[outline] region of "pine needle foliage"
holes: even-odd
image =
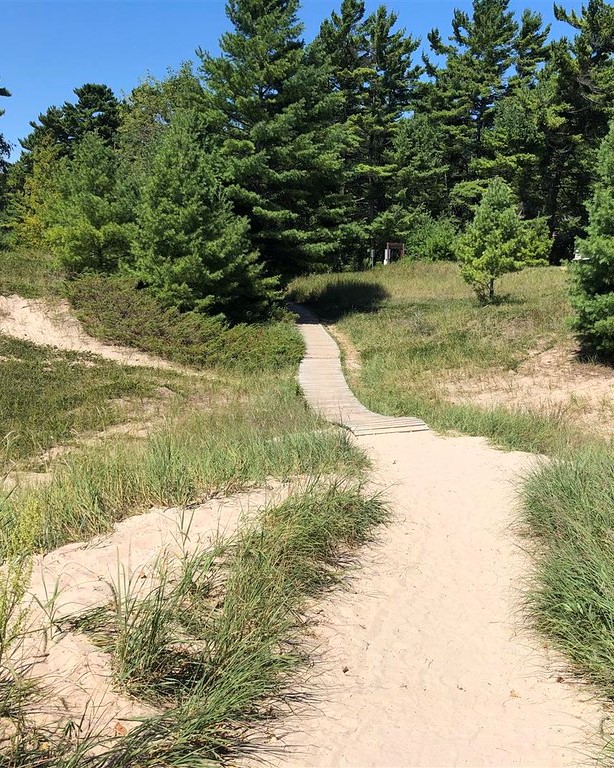
[[[574,325],[584,352],[589,355],[599,357],[614,362],[614,122],[601,148],[598,167],[599,178],[592,201],[588,205],[589,216],[588,237],[581,243],[579,251],[583,261],[574,266],[573,301],[576,311]]]
[[[142,192],[142,199],[138,212],[139,234],[137,240],[135,269],[144,284],[166,305],[184,311],[194,310],[212,315],[220,314],[237,321],[254,321],[266,315],[276,297],[276,279],[262,276],[263,267],[257,263],[257,254],[250,249],[247,219],[235,215],[219,180],[223,163],[215,151],[207,151],[205,137],[200,135],[199,122],[194,113],[186,111],[177,114],[163,136]]]
[[[495,178],[489,185],[475,214],[474,219],[457,242],[456,249],[458,258],[461,263],[461,274],[465,281],[472,286],[480,302],[489,303],[495,299],[495,280],[504,274],[518,271],[526,267],[543,264],[550,245],[544,222],[539,220],[525,222],[518,215],[514,198],[510,188],[501,178]]]

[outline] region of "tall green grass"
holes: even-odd
[[[115,586],[115,600],[112,608],[80,617],[80,626],[113,655],[116,679],[124,689],[162,707],[160,714],[145,721],[86,765],[148,768],[198,764],[227,759],[245,747],[256,723],[272,717],[285,697],[290,696],[296,672],[309,661],[303,646],[309,623],[308,600],[339,584],[357,546],[371,539],[374,527],[387,519],[387,512],[378,497],[366,497],[358,485],[338,481],[327,486],[320,483],[294,495],[280,506],[269,508],[232,538],[203,553],[185,554],[177,562],[165,557],[159,564],[157,584],[145,592],[129,579]]]
[[[359,398],[373,411],[393,415],[416,415],[435,429],[487,436],[504,448],[551,454],[565,450],[584,438],[582,431],[566,423],[562,415],[501,406],[489,408],[449,403],[440,384],[451,377],[479,375],[486,371],[514,370],[538,348],[543,349],[570,338],[566,321],[571,309],[565,292],[565,272],[555,267],[538,268],[507,276],[501,279],[501,301],[483,308],[460,277],[457,265],[450,263],[409,262],[379,268],[366,273],[316,276],[296,280],[290,287],[293,298],[308,303],[325,320],[336,323],[360,353],[362,368],[354,387]]]
[[[527,478],[522,495],[523,518],[535,543],[536,565],[535,581],[529,597],[529,606],[534,623],[569,657],[576,669],[598,685],[608,698],[614,699],[614,454],[611,450],[594,448],[579,451],[540,465]]]
[[[28,250],[5,250],[0,246],[0,295],[6,295],[17,294],[25,298],[36,298],[62,295],[63,277],[60,269],[54,264],[51,256],[44,251]]]
[[[0,556],[48,550],[71,541],[79,541],[109,530],[118,520],[152,505],[182,505],[205,499],[218,492],[229,493],[272,477],[284,479],[296,476],[358,471],[364,467],[365,460],[340,429],[327,429],[305,405],[298,393],[296,383],[286,377],[275,382],[251,380],[251,397],[244,400],[239,392],[210,412],[188,411],[168,420],[143,441],[90,447],[71,453],[58,462],[49,484],[17,490],[0,501]]]

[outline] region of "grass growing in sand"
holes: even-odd
[[[35,298],[61,295],[63,282],[61,271],[54,265],[51,256],[43,251],[29,250],[5,250],[0,247],[0,295],[9,295],[16,294],[25,298]]]
[[[611,436],[574,422],[563,409],[520,408],[507,404],[504,396],[495,407],[453,403],[446,395],[445,383],[454,378],[478,378],[490,372],[516,370],[537,351],[572,343],[566,320],[570,310],[565,292],[565,273],[557,268],[533,269],[501,279],[503,298],[498,304],[480,308],[460,279],[455,264],[404,263],[356,275],[319,276],[296,280],[291,289],[295,300],[307,302],[325,320],[334,324],[344,343],[347,366],[356,392],[373,410],[391,414],[420,416],[434,428],[487,436],[503,447],[547,454],[552,458],[539,464],[524,481],[521,490],[522,518],[535,555],[534,579],[526,603],[533,624],[567,655],[573,669],[595,683],[604,695],[614,701],[614,455]],[[360,355],[361,373],[352,373],[351,354]]]
[[[143,440],[89,447],[68,454],[57,465],[48,484],[15,490],[0,502],[0,555],[48,550],[68,542],[82,540],[109,530],[113,524],[128,515],[153,505],[183,505],[205,499],[218,492],[230,492],[264,481],[269,477],[285,479],[293,476],[358,471],[364,466],[364,458],[349,442],[342,430],[325,427],[301,400],[292,376],[242,378],[233,391],[226,391],[225,401],[213,400],[211,410],[186,408],[169,417]]]
[[[506,448],[551,454],[575,444],[582,438],[582,431],[566,419],[563,411],[508,407],[502,403],[486,409],[469,403],[453,403],[446,395],[445,384],[453,379],[478,377],[489,372],[515,370],[537,350],[555,347],[571,338],[566,322],[570,309],[565,292],[565,272],[553,267],[531,269],[501,278],[501,301],[482,308],[462,280],[454,263],[403,263],[358,274],[326,275],[297,279],[290,288],[294,299],[309,304],[324,321],[331,323],[348,338],[360,356],[361,370],[353,383],[359,398],[374,411],[392,415],[413,415],[423,418],[432,428],[486,436]]]
[[[80,433],[102,430],[109,426],[127,420],[127,410],[133,418],[144,400],[156,399],[159,387],[177,386],[179,379],[171,374],[154,372],[150,370],[124,367],[96,356],[62,351],[49,347],[42,347],[0,334],[0,369],[2,380],[0,391],[0,471],[11,463],[35,457],[47,448],[68,442]]]
[[[173,308],[165,308],[145,290],[138,289],[133,278],[85,275],[66,284],[66,291],[72,306],[88,333],[106,342],[130,346],[175,362],[197,368],[218,368],[249,372],[280,369],[298,365],[303,354],[303,344],[290,319],[285,322],[271,321],[266,323],[229,327],[218,318],[211,318],[195,312],[181,313]]]
[[[374,527],[388,519],[386,510],[378,498],[366,496],[359,485],[351,481],[312,484],[278,506],[267,508],[233,537],[201,552],[184,551],[179,557],[161,556],[153,586],[128,577],[115,584],[113,605],[70,619],[66,628],[85,632],[112,657],[117,685],[159,710],[120,739],[61,731],[49,737],[45,747],[32,743],[30,730],[18,729],[12,744],[13,754],[29,754],[30,762],[5,762],[0,748],[0,765],[78,765],[106,768],[200,765],[229,758],[254,744],[255,728],[276,715],[287,700],[292,700],[292,684],[298,671],[308,664],[303,642],[311,623],[308,600],[340,583],[357,546],[371,539]],[[47,761],[50,754],[61,754],[60,762]],[[67,735],[72,737],[72,749],[67,747]]]
[[[213,551],[191,553],[178,563],[160,559],[160,585],[147,594],[137,593],[135,580],[117,584],[114,614],[100,616],[97,634],[113,657],[117,685],[161,709],[159,715],[145,721],[125,737],[107,741],[95,733],[81,733],[73,721],[42,728],[28,718],[34,700],[24,696],[0,725],[0,768],[26,766],[159,766],[204,764],[240,746],[252,723],[272,713],[297,669],[306,661],[301,642],[306,624],[306,599],[335,584],[353,547],[368,538],[371,527],[385,518],[380,502],[363,496],[356,479],[361,477],[367,461],[341,430],[321,422],[307,407],[296,385],[296,368],[304,347],[297,332],[288,321],[229,329],[217,321],[165,312],[131,283],[87,278],[67,289],[88,329],[104,339],[129,344],[194,367],[192,371],[127,370],[89,356],[67,354],[8,340],[1,371],[11,375],[4,410],[7,429],[22,440],[12,456],[29,456],[42,447],[134,415],[139,401],[164,400],[166,406],[149,414],[147,435],[118,434],[93,441],[73,441],[72,449],[50,460],[47,483],[19,486],[0,495],[0,555],[5,567],[18,558],[109,531],[116,521],[154,505],[185,505],[278,478],[310,477],[311,487]],[[31,265],[13,268],[2,289],[40,296],[37,285],[21,288],[32,276]],[[5,594],[19,599],[21,586],[15,582]],[[332,486],[324,476],[355,478]],[[0,662],[1,673],[10,669],[10,654]],[[25,394],[41,389],[37,404]],[[20,674],[12,682],[22,684],[28,677]]]
[[[540,466],[532,472],[525,482],[522,495],[524,520],[535,545],[536,575],[527,603],[534,622],[571,660],[576,671],[584,674],[601,689],[610,700],[614,700],[614,453],[603,447],[578,450]]]
[[[247,743],[253,721],[272,717],[296,670],[307,662],[301,643],[308,625],[306,600],[338,583],[355,547],[371,538],[373,527],[387,518],[379,499],[365,497],[358,486],[337,483],[295,495],[279,506],[265,510],[259,519],[243,528],[234,539],[223,543],[211,551],[185,557],[178,563],[163,562],[161,582],[136,602],[132,593],[123,591],[112,612],[102,619],[119,682],[129,690],[167,707],[160,715],[135,728],[114,751],[114,766],[130,766],[137,759],[140,766],[176,765],[191,759],[222,759]],[[168,575],[178,566],[174,580]]]

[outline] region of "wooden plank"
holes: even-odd
[[[299,315],[298,326],[305,342],[306,352],[299,369],[299,383],[310,406],[325,419],[345,427],[358,436],[399,432],[410,432],[429,430],[428,426],[421,420],[412,416],[392,417],[371,412],[357,399],[348,386],[343,373],[339,349],[335,341],[310,311],[300,305],[291,305],[292,311]]]

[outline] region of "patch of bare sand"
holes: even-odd
[[[163,360],[132,349],[103,343],[87,335],[78,320],[72,315],[68,302],[62,301],[52,304],[42,299],[32,300],[13,295],[8,297],[0,295],[0,332],[36,344],[53,346],[59,349],[96,354],[125,365],[153,367],[163,369],[177,369],[179,368]]]
[[[210,501],[192,508],[153,509],[148,513],[132,517],[116,525],[112,534],[86,543],[69,544],[48,554],[35,557],[28,597],[29,623],[33,629],[53,625],[49,631],[32,631],[21,649],[20,658],[27,663],[35,662],[29,674],[42,680],[45,687],[45,703],[34,718],[42,723],[74,720],[86,733],[89,727],[103,735],[123,734],[134,725],[134,719],[152,713],[151,709],[134,699],[119,693],[113,685],[110,656],[96,646],[82,633],[62,629],[62,620],[110,603],[112,599],[111,582],[136,576],[137,583],[145,590],[155,577],[156,558],[163,552],[175,555],[207,547],[221,536],[232,535],[241,522],[267,504],[281,502],[291,491],[292,485],[272,482],[265,488]]]
[[[497,405],[558,415],[573,424],[588,427],[604,435],[614,433],[614,369],[606,366],[579,362],[572,346],[566,346],[538,352],[521,364],[517,371],[489,372],[470,377],[448,380],[445,376],[439,385],[445,398],[454,403],[468,403],[489,408]]]
[[[386,490],[396,517],[376,546],[361,553],[362,566],[348,593],[335,595],[325,605],[317,635],[321,659],[315,666],[318,674],[307,688],[314,696],[314,706],[296,713],[282,723],[285,736],[272,736],[266,757],[275,766],[310,768],[452,766],[573,766],[594,764],[600,745],[594,741],[607,714],[588,688],[570,679],[561,660],[528,630],[522,614],[522,587],[532,567],[513,526],[516,477],[537,459],[527,454],[497,452],[482,438],[443,438],[429,432],[372,436],[357,439],[373,461],[377,483]]]

